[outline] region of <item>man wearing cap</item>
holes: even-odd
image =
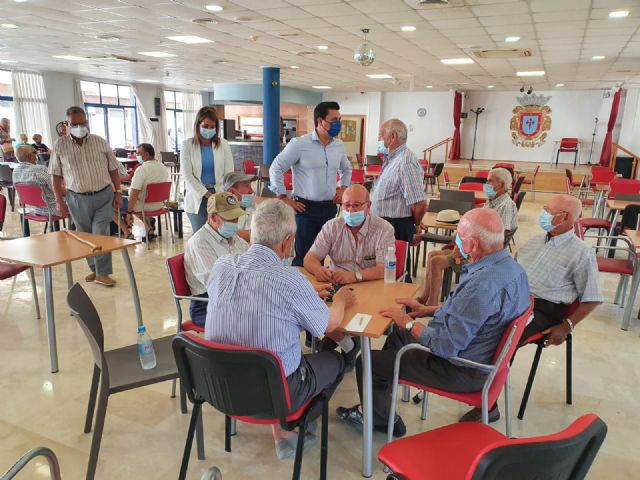
[[[184,258],[186,278],[193,296],[207,298],[207,281],[214,264],[221,255],[228,254],[240,254],[247,250],[249,244],[237,235],[239,217],[245,216],[245,211],[241,208],[237,199],[231,192],[220,192],[211,196],[207,203],[207,210],[208,216],[207,223],[188,240],[185,249]],[[207,302],[192,300],[190,307],[191,320],[197,325],[204,327],[206,320]]]
[[[254,192],[252,186],[252,182],[257,180],[257,176],[253,175],[248,175],[242,172],[236,171],[224,174],[223,181],[223,187],[225,191],[233,193],[238,200],[240,207],[245,210],[246,215],[239,218],[238,223],[238,236],[249,243],[250,237],[250,230],[251,216],[255,207]]]

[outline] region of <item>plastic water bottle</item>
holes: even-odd
[[[151,337],[146,331],[146,327],[143,325],[138,326],[138,338],[137,342],[139,355],[142,368],[146,370],[152,369],[156,367],[156,357]]]
[[[396,262],[395,247],[388,247],[384,262],[384,283],[396,283]]]

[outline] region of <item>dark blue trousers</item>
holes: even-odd
[[[296,219],[297,229],[295,239],[295,257],[292,263],[293,266],[302,266],[304,257],[310,249],[324,224],[335,217],[337,213],[337,206],[331,202],[313,202],[298,198],[297,200],[305,204],[306,208],[304,212],[296,214]]]
[[[192,300],[190,303],[190,314],[192,322],[198,326],[205,327],[206,319],[208,302],[200,301],[196,301]],[[199,295],[195,295],[193,296],[208,298],[208,293],[204,293]]]

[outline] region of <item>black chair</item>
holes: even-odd
[[[48,166],[49,164],[50,158],[50,154],[46,153],[39,153],[35,156],[37,156],[37,163],[40,165]]]
[[[440,200],[460,202],[464,202],[473,204],[475,200],[475,195],[473,191],[446,190],[442,190],[440,193]]]
[[[290,431],[297,427],[299,431],[293,474],[293,480],[299,480],[300,476],[305,432],[309,422],[322,415],[322,429],[320,479],[327,480],[328,403],[329,399],[323,392],[292,413],[287,381],[279,357],[270,351],[209,342],[190,332],[178,334],[173,341],[173,349],[180,377],[189,399],[194,405],[184,450],[179,479],[185,480],[194,433],[201,416],[202,405],[206,402],[225,415],[225,451],[231,452],[231,417],[244,422],[259,424],[279,424],[282,428]]]
[[[511,195],[512,199],[519,193],[523,183],[525,179],[525,176],[520,176],[515,182],[512,189]]]
[[[3,187],[7,189],[7,194],[11,207],[11,211],[14,212],[15,210],[15,189],[13,183],[13,175],[11,167],[7,165],[0,165],[0,187]]]
[[[523,191],[521,191],[517,193],[514,198],[514,202],[516,205],[518,211],[519,211],[522,203],[527,192]]]
[[[382,165],[383,161],[379,156],[375,155],[367,155],[366,158],[366,164],[367,166],[372,165]]]
[[[634,204],[630,204],[625,207],[619,216],[620,220],[615,227],[614,232],[614,236],[622,235],[625,229],[637,230],[638,218],[640,214],[640,205]],[[617,246],[617,239],[613,237],[610,241],[610,246],[615,247]],[[608,258],[614,258],[615,254],[615,250],[610,249],[608,253]],[[638,195],[627,195],[630,197],[638,197]],[[622,193],[615,197],[617,201]],[[635,200],[633,198],[629,198],[630,202]]]
[[[160,152],[161,156],[161,160],[164,165],[170,168],[170,171],[174,171],[178,167],[178,163],[176,154],[173,152]]]
[[[126,149],[122,148],[114,148],[113,151],[116,157],[123,158],[124,158],[128,157],[128,153]]]
[[[435,165],[433,172],[428,172],[424,174],[425,182],[426,182],[425,189],[426,190],[430,184],[432,193],[433,195],[434,191],[434,187],[437,183],[438,191],[440,191],[440,186],[439,179],[443,171],[444,163],[439,163]]]
[[[468,176],[464,176],[460,181],[460,184],[467,183],[483,183],[483,184],[487,182],[487,178],[481,177]]]

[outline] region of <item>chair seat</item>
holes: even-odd
[[[439,428],[405,438],[400,439],[386,445],[379,452],[378,459],[390,468],[392,472],[400,475],[406,480],[460,480],[468,478],[467,474],[481,452],[485,451],[491,444],[504,441],[506,437],[493,428],[480,423],[463,422]]]
[[[415,388],[439,395],[440,396],[456,400],[474,407],[481,408],[482,404],[482,391],[461,393],[446,391],[422,385],[400,378],[399,380],[399,384],[408,385]],[[489,396],[489,404],[493,404],[490,394]]]
[[[526,184],[528,185],[532,184],[532,180],[530,179],[528,179],[524,178],[526,179],[522,181],[522,184]]]
[[[590,206],[594,205],[594,199],[580,199],[583,206]]]
[[[41,215],[33,213],[28,213],[24,215],[24,219],[40,222],[48,222],[50,218],[46,215]],[[62,220],[67,218],[69,217],[65,216],[52,215],[51,218],[52,221],[57,221]]]
[[[427,232],[423,234],[422,235],[423,240],[427,242],[442,243],[449,243],[453,240],[453,236],[444,235],[440,235],[428,232]]]
[[[0,280],[4,280],[15,276],[24,271],[29,269],[29,266],[5,262],[0,262]]]
[[[200,326],[196,324],[193,321],[189,320],[181,323],[181,330],[184,331],[192,331],[200,333],[204,333],[204,327]]]
[[[163,215],[168,213],[169,211],[168,209],[163,207],[157,210],[152,211],[138,212],[134,212],[135,214],[144,216],[145,217],[155,217]]]
[[[171,343],[174,335],[154,339],[153,343],[157,364],[155,368],[147,370],[142,369],[136,344],[104,352],[108,364],[110,379],[110,393],[116,393],[167,380],[178,378],[178,374]]]
[[[244,416],[235,416],[236,419],[246,423],[265,425],[269,425],[280,424],[280,418],[259,418]],[[315,399],[311,399],[305,403],[298,409],[286,417],[287,422],[293,423],[298,421],[302,416],[305,412],[307,408],[311,403]]]
[[[598,267],[598,271],[604,273],[613,273],[625,275],[633,275],[634,271],[633,268],[633,264],[630,260],[626,259],[610,258],[596,257]]]
[[[607,229],[607,230],[611,228],[611,222],[605,219],[597,218],[584,218],[579,220],[579,225],[585,229],[592,228],[603,228]]]

